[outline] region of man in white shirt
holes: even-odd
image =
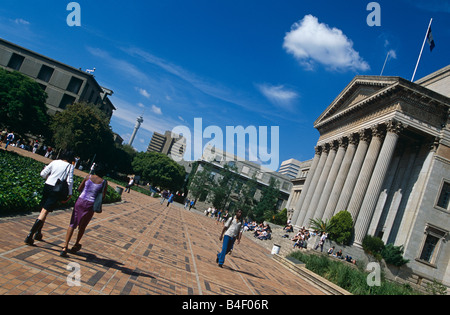
[[[237,244],[239,245],[243,230],[242,214],[242,210],[238,210],[235,216],[229,218],[225,224],[219,239],[221,242],[223,238],[222,252],[218,253],[216,261],[221,268],[224,262],[226,254],[232,249],[235,241],[237,240]]]

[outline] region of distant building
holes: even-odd
[[[0,37],[0,67],[10,71],[17,71],[31,78],[37,82],[48,95],[46,102],[48,110],[48,114],[53,115],[58,112],[62,111],[70,104],[77,102],[85,102],[95,104],[110,119],[115,108],[107,96],[113,95],[113,91],[100,86],[92,74],[83,71],[72,67],[2,39]]]
[[[233,210],[240,193],[240,188],[247,181],[253,178],[255,178],[257,182],[257,188],[254,192],[253,196],[255,200],[260,200],[262,189],[269,186],[271,179],[277,180],[280,194],[277,203],[276,207],[279,211],[285,208],[292,188],[292,184],[289,177],[265,168],[258,164],[238,158],[234,155],[220,150],[207,148],[204,151],[202,158],[198,160],[199,165],[195,172],[201,171],[208,164],[212,169],[211,174],[212,178],[218,180],[222,169],[227,165],[236,167],[240,183],[238,187],[233,192],[223,210]],[[204,195],[197,201],[196,205],[201,204],[205,209],[212,204],[209,203],[209,192],[208,195]],[[195,174],[191,174],[193,177]]]
[[[123,139],[119,134],[115,133],[113,133],[114,144],[115,143],[121,145],[123,144]]]
[[[164,135],[154,131],[154,133],[147,149],[147,152],[158,152],[172,157],[178,160],[182,160],[183,154],[184,156],[184,151],[186,140],[181,136],[174,134],[170,131],[166,131]]]
[[[312,164],[312,160],[308,160],[310,161],[299,162],[298,167],[297,176],[291,180],[292,185],[293,184],[289,198],[286,207],[288,210],[288,217],[291,218],[294,212],[294,208],[303,190],[304,186],[306,180]]]
[[[283,161],[278,172],[284,175],[292,178],[296,178],[301,168],[301,164],[303,163],[295,159],[288,159],[290,160]]]

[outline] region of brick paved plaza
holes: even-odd
[[[196,211],[188,211],[178,204],[160,205],[160,200],[133,191],[124,194],[122,203],[104,206],[103,214],[95,214],[82,241],[83,247],[78,253],[65,258],[59,256],[71,215],[71,210],[53,212],[48,218],[43,230],[44,242],[35,242],[35,246],[27,246],[23,242],[38,214],[0,220],[0,294],[18,295],[22,294],[37,295],[78,294],[111,295],[278,295],[316,295],[325,294],[319,288],[294,273],[272,258],[269,250],[245,237],[226,260],[222,269],[215,264],[216,254],[220,249],[219,237],[222,225]],[[67,266],[74,263],[80,266],[80,286],[69,286],[66,279],[75,270]],[[75,234],[70,244],[75,241]]]

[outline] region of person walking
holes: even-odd
[[[78,232],[75,244],[70,251],[71,253],[75,253],[80,250],[82,246],[80,242],[83,236],[87,226],[91,220],[94,214],[94,203],[99,193],[102,194],[102,200],[105,198],[108,185],[107,181],[102,178],[106,175],[106,169],[98,165],[95,170],[95,175],[87,175],[77,189],[81,193],[75,204],[67,231],[64,245],[60,254],[63,257],[67,257],[68,247],[69,249],[69,243],[73,235],[75,229],[78,227]]]
[[[15,136],[13,132],[9,132],[11,133],[8,133],[6,137],[6,141],[5,150],[7,149],[8,145],[14,141]]]
[[[168,199],[167,206],[168,208],[169,206],[173,201],[174,199],[174,195],[175,194],[171,193]]]
[[[134,184],[134,178],[130,178],[130,179],[127,185],[126,186],[125,192],[130,193],[131,188]]]
[[[37,220],[36,220],[31,229],[24,242],[28,245],[33,245],[35,240],[42,241],[42,228],[49,213],[53,212],[59,201],[65,202],[61,198],[60,193],[53,191],[58,180],[67,182],[68,188],[68,194],[66,202],[72,197],[73,177],[73,166],[71,163],[73,159],[71,152],[66,152],[61,155],[61,159],[56,160],[52,162],[43,169],[40,174],[42,177],[46,179],[43,191],[43,196],[41,202],[41,206],[42,208]]]
[[[242,210],[238,210],[235,216],[228,219],[223,228],[220,236],[219,241],[223,241],[222,247],[222,251],[217,254],[216,264],[217,262],[219,267],[222,267],[225,261],[225,257],[232,249],[236,240],[239,245],[243,230]]]

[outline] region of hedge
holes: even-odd
[[[45,181],[39,174],[46,165],[31,158],[21,156],[13,152],[0,150],[0,216],[28,213],[40,210],[40,202]],[[60,204],[58,208],[68,208],[73,207],[80,193],[76,189],[82,181],[82,177],[74,176],[73,195],[71,199],[65,204]],[[121,200],[121,196],[110,187],[108,188],[104,203],[113,203]]]

